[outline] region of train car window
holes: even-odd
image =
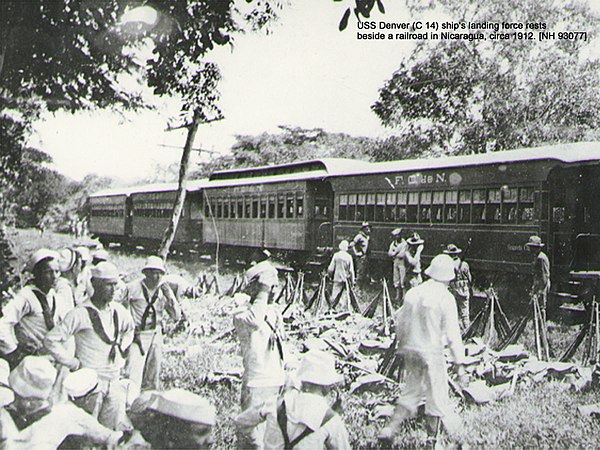
[[[245,206],[244,217],[247,218],[251,218],[252,212],[251,214],[252,208],[252,199],[248,197],[246,197],[245,200]]]
[[[444,221],[448,223],[455,223],[457,220],[457,209],[458,195],[458,191],[445,191],[445,217]]]
[[[265,198],[261,198],[260,201],[260,218],[264,219],[265,218],[267,217],[267,199]]]
[[[294,216],[294,195],[292,194],[287,194],[286,199],[286,218],[293,218]]]
[[[525,224],[534,223],[535,219],[534,196],[535,192],[535,188],[519,188],[519,193],[518,221]]]
[[[471,190],[460,190],[459,193],[459,197],[458,214],[457,221],[460,223],[470,223],[471,219]]]
[[[212,199],[208,198],[205,198],[204,211],[204,216],[207,217],[207,218],[212,216],[211,211],[211,203]]]
[[[420,199],[419,222],[431,222],[431,206],[432,192],[421,192]]]
[[[444,216],[444,199],[445,191],[434,191],[432,195],[432,201],[431,218],[432,222],[439,222],[437,223],[443,222]]]
[[[348,196],[346,195],[340,195],[339,198],[338,212],[338,216],[339,220],[348,220]]]
[[[357,221],[364,221],[365,219],[365,210],[366,198],[366,194],[358,194],[357,197],[357,203],[355,219]]]
[[[239,198],[237,202],[237,217],[239,218],[243,218],[244,216],[244,200],[243,198]]]
[[[285,218],[285,199],[284,195],[280,194],[277,197],[277,218]]]
[[[502,191],[502,223],[517,223],[517,212],[518,190],[515,188],[504,188]]]
[[[365,216],[367,221],[374,221],[375,219],[375,212],[376,194],[372,193],[368,194],[367,193],[366,202],[366,212]]]
[[[259,199],[257,198],[253,198],[252,201],[252,206],[251,217],[254,218],[258,218],[259,214]]]
[[[234,198],[230,199],[230,216],[231,218],[235,218],[239,217],[237,216],[238,206],[237,208],[238,203],[238,199]]]
[[[348,213],[347,220],[353,221],[356,220],[357,199],[357,195],[355,194],[349,194],[348,197]]]
[[[500,223],[501,219],[501,189],[488,189],[487,204],[486,209],[486,215],[487,223]]]
[[[409,192],[408,195],[407,219],[408,222],[417,222],[418,216],[418,206],[419,192]]]
[[[276,200],[274,196],[270,195],[268,199],[268,218],[272,219],[275,218],[276,210],[275,205],[276,207]]]
[[[230,209],[230,203],[229,199],[225,198],[223,201],[223,218],[228,218],[231,216],[229,215]]]
[[[386,194],[384,193],[379,193],[377,194],[376,194],[375,217],[375,221],[382,222],[384,221],[385,217]]]
[[[303,217],[304,209],[304,198],[302,194],[298,194],[296,200],[296,217]]]
[[[486,189],[474,189],[472,192],[472,204],[473,202],[472,211],[472,223],[485,223],[486,219],[486,210],[485,206],[486,196]]]
[[[386,194],[385,217],[384,221],[388,222],[392,222],[396,221],[396,203],[397,199],[396,197],[396,193],[388,193]]]

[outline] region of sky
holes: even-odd
[[[284,6],[278,22],[272,26],[270,35],[251,33],[236,37],[234,49],[221,47],[208,56],[222,67],[223,80],[220,84],[221,106],[225,120],[201,127],[194,146],[225,153],[235,141],[234,134],[259,134],[265,131],[277,131],[278,124],[309,128],[318,127],[333,132],[345,132],[352,135],[383,136],[391,132],[380,125],[370,107],[377,98],[378,90],[398,66],[403,56],[409,52],[413,43],[402,41],[365,41],[356,39],[356,23],[353,16],[345,32],[338,32],[338,24],[347,4],[323,0],[300,0]],[[48,114],[37,124],[30,143],[52,155],[56,170],[78,181],[89,173],[116,177],[128,182],[150,177],[157,166],[178,162],[181,155],[180,149],[161,146],[166,145],[180,147],[185,143],[185,132],[165,132],[169,116],[177,113],[177,103],[160,99],[158,110],[123,115],[107,112],[64,113]],[[387,1],[385,16],[374,9],[373,16],[376,20],[396,21],[405,20],[406,14],[401,1]]]

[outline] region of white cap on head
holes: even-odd
[[[455,265],[453,259],[449,255],[445,254],[439,254],[433,258],[429,267],[425,270],[425,274],[431,278],[437,281],[444,282],[449,282],[455,278]]]
[[[349,242],[346,240],[342,240],[339,244],[339,250],[343,251],[347,251],[349,247]]]
[[[79,247],[75,247],[75,251],[79,254],[81,258],[84,263],[88,263],[92,261],[92,255],[88,247],[82,246],[77,246]]]
[[[165,265],[163,259],[157,256],[149,256],[147,259],[142,271],[147,270],[157,270],[163,272],[161,273],[166,273],[166,270]]]
[[[106,261],[109,259],[109,255],[107,251],[105,249],[101,248],[100,249],[96,249],[92,254],[93,259],[99,260],[102,261]]]
[[[76,371],[69,373],[65,378],[63,382],[63,387],[67,395],[76,398],[85,396],[93,390],[98,384],[98,376],[95,370],[88,368],[83,368]]]
[[[74,250],[70,248],[65,248],[60,250],[58,259],[60,271],[64,273],[72,269],[75,265],[77,261],[78,253]]]
[[[111,262],[102,261],[92,268],[91,273],[92,278],[101,279],[105,280],[118,281],[119,277],[119,273],[116,267]]]
[[[179,388],[175,388],[164,391],[145,391],[136,399],[131,407],[132,411],[139,411],[145,409],[151,409],[172,417],[195,423],[212,426],[216,425],[216,414],[214,406],[205,398],[201,396]]]
[[[27,356],[21,362],[10,374],[9,378],[11,387],[15,393],[24,398],[29,398],[48,399],[57,376],[57,371],[52,364],[47,358],[39,356]]]
[[[51,259],[58,260],[59,256],[57,252],[46,248],[41,248],[34,252],[30,257],[26,267],[28,271],[32,272],[37,264],[47,259]]]
[[[310,350],[303,355],[297,375],[298,379],[301,381],[323,386],[328,386],[340,383],[344,381],[344,377],[335,370],[335,356],[320,350]]]

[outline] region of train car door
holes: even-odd
[[[125,221],[124,226],[124,234],[127,239],[130,239],[133,235],[133,198],[127,195],[125,203],[124,220]]]
[[[309,237],[313,249],[320,247],[332,247],[332,237],[333,229],[332,225],[333,219],[333,191],[329,182],[311,182],[311,188],[313,203],[313,210],[309,217],[309,222],[308,227]]]
[[[579,175],[579,196],[577,204],[576,217],[576,230],[577,234],[600,234],[600,165],[595,166],[581,167]]]

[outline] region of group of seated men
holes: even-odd
[[[107,251],[99,250],[93,256],[85,246],[55,251],[42,248],[31,255],[27,268],[32,278],[3,306],[0,321],[0,349],[4,357],[0,361],[0,446],[8,448],[79,448],[88,444],[116,445],[125,443],[133,436],[139,441],[156,448],[199,448],[209,445],[211,429],[215,422],[214,408],[208,401],[195,394],[178,389],[161,391],[159,378],[162,353],[161,319],[165,312],[176,322],[181,314],[177,296],[182,286],[175,280],[168,281],[163,260],[155,256],[148,257],[142,271],[144,277],[124,285],[114,264],[109,262]]]

